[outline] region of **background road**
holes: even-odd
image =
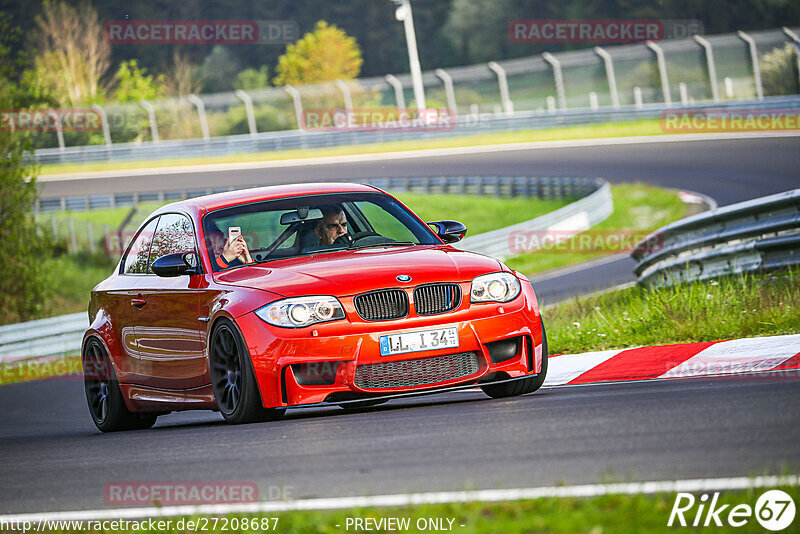
[[[40,182],[39,186],[42,198],[63,196],[168,190],[179,190],[323,180],[389,176],[464,175],[600,176],[613,183],[641,181],[668,187],[688,189],[709,195],[722,205],[800,187],[800,137],[783,137],[679,142],[623,144],[606,146],[520,150],[372,161],[215,172],[195,172],[161,175],[136,175],[101,179]]]
[[[91,424],[79,379],[59,379],[0,387],[0,513],[107,508],[103,495],[106,483],[139,481],[255,481],[264,497],[272,486],[286,486],[295,498],[445,490],[527,487],[607,481],[631,481],[769,474],[800,470],[800,412],[797,408],[800,379],[745,378],[699,379],[544,389],[532,395],[510,399],[490,400],[478,390],[392,402],[356,414],[337,408],[290,412],[283,421],[232,427],[211,411],[163,416],[154,429],[102,435]]]

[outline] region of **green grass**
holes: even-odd
[[[397,197],[425,221],[445,220],[450,219],[464,223],[468,230],[468,235],[474,235],[525,221],[550,212],[567,205],[572,200],[541,200],[537,198],[502,198],[483,196],[469,196],[438,194],[431,195],[400,193]]]
[[[658,118],[645,120],[595,124],[488,134],[477,134],[434,140],[419,140],[399,141],[314,149],[300,149],[191,158],[178,158],[121,162],[104,162],[77,164],[55,164],[42,166],[40,174],[58,174],[62,173],[151,168],[174,166],[268,161],[333,156],[365,154],[440,148],[451,148],[483,145],[543,141],[650,135],[663,135]]]
[[[549,351],[553,354],[688,342],[712,341],[757,336],[800,333],[800,272],[767,276],[744,275],[653,290],[636,287],[590,297],[572,299],[549,308],[543,312],[548,332]]]
[[[392,518],[409,519],[409,528],[401,530],[374,529],[370,532],[430,532],[435,530],[418,528],[417,520],[443,519],[446,526],[452,521],[452,532],[463,534],[483,533],[602,534],[606,533],[623,534],[691,532],[760,533],[765,531],[752,515],[745,525],[737,528],[726,524],[727,515],[735,505],[745,504],[753,509],[764,489],[720,492],[716,507],[728,505],[719,516],[724,526],[696,527],[680,527],[676,521],[671,528],[667,526],[677,493],[662,493],[650,495],[610,495],[588,498],[548,498],[490,503],[437,504],[408,507],[364,508],[328,511],[298,511],[269,514],[229,514],[214,522],[213,516],[196,516],[181,518],[171,518],[171,524],[164,523],[158,532],[189,532],[186,521],[200,519],[210,532],[236,531],[243,532],[264,532],[269,530],[241,528],[242,519],[262,521],[266,519],[270,531],[286,534],[365,532],[354,528],[353,520],[370,518],[377,520]],[[684,514],[687,524],[691,525],[699,508],[701,492],[693,493],[696,500],[693,508]],[[781,487],[796,503],[800,497],[800,487]],[[144,521],[144,528],[115,530],[115,532],[151,532]],[[78,530],[56,529],[51,532],[78,532]],[[700,523],[705,522],[706,503]],[[794,531],[791,525],[785,532]],[[799,521],[796,517],[793,526]]]
[[[687,206],[679,199],[677,191],[637,183],[612,185],[614,211],[608,219],[593,227],[587,234],[591,237],[613,235],[619,233],[643,237],[653,230],[687,215]],[[508,266],[528,275],[594,259],[610,253],[626,252],[613,247],[614,241],[603,241],[610,244],[610,248],[587,252],[582,252],[587,248],[580,245],[580,237],[574,237],[565,242],[564,251],[548,248],[527,254],[507,258],[505,262]]]

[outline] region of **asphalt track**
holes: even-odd
[[[800,411],[797,407],[799,377],[697,379],[542,389],[536,394],[508,400],[490,400],[477,390],[394,402],[355,414],[338,409],[290,413],[284,421],[230,428],[213,412],[173,414],[161,418],[155,429],[105,435],[98,433],[89,419],[80,380],[73,378],[0,386],[0,513],[104,508],[104,485],[122,481],[249,481],[259,484],[262,498],[269,498],[269,487],[285,487],[294,498],[477,488],[525,487],[605,481],[651,480],[783,473],[800,469]],[[441,174],[506,174],[602,176],[612,182],[637,180],[704,193],[725,204],[800,187],[800,137],[787,137],[509,152],[260,170],[40,183],[44,196],[276,183],[298,180]],[[546,287],[582,289],[615,277],[624,282],[625,258],[589,270],[567,274],[536,285],[541,296]]]
[[[748,378],[693,379],[606,385],[555,387],[514,399],[490,400],[477,390],[399,401],[352,414],[338,408],[290,412],[283,421],[232,427],[211,411],[162,416],[155,429],[100,435],[89,420],[80,379],[60,379],[0,387],[0,513],[12,513],[109,508],[103,497],[105,485],[119,482],[210,481],[256,482],[264,500],[275,487],[294,498],[332,497],[429,491],[531,487],[570,484],[778,474],[800,470],[800,411],[797,407],[800,378]]]

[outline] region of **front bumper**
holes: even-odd
[[[392,321],[368,322],[360,319],[351,298],[340,298],[348,319],[297,329],[284,329],[271,326],[252,313],[236,318],[249,350],[264,407],[288,407],[409,393],[419,393],[486,381],[519,378],[540,372],[542,338],[538,305],[531,284],[523,280],[521,294],[513,301],[501,304],[470,304],[468,283],[461,289],[465,298],[455,311],[433,316],[417,316],[413,313],[405,318]],[[459,347],[381,356],[379,342],[381,335],[453,326],[458,332]],[[492,357],[489,344],[501,340],[517,340],[516,349],[506,352],[502,358]],[[364,380],[366,369],[376,370],[384,377],[396,370],[396,380],[381,381],[380,387],[375,387],[376,381]],[[318,372],[317,379],[309,376],[309,371]]]

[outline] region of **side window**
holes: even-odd
[[[415,242],[418,240],[411,230],[393,215],[388,212],[382,207],[374,203],[366,201],[359,201],[355,203],[378,234],[397,241],[406,241]]]
[[[153,219],[144,226],[136,237],[123,262],[123,272],[126,274],[146,274],[148,266],[148,258],[151,244],[159,217]]]
[[[175,253],[192,252],[196,251],[194,233],[192,225],[188,218],[179,214],[170,213],[162,215],[159,220],[157,228],[153,237],[147,264],[147,273],[153,272],[150,267],[156,259],[162,256]]]

